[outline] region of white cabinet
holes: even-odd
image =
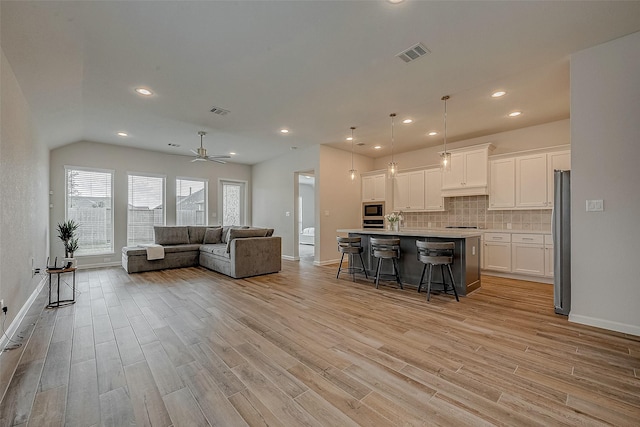
[[[493,144],[485,144],[481,146],[475,146],[471,149],[451,150],[451,170],[447,172],[443,172],[442,195],[444,197],[480,195],[488,194],[488,156],[489,150],[493,148]]]
[[[489,203],[489,210],[494,209],[506,209],[515,207],[515,158],[505,158],[505,159],[490,160],[490,180]]]
[[[545,255],[543,235],[529,234],[513,234],[511,247],[512,255],[512,272],[537,276],[545,276]]]
[[[394,182],[393,198],[394,202],[394,210],[399,211],[413,211],[425,209],[425,170],[398,173]]]
[[[444,211],[444,199],[442,196],[442,172],[440,168],[434,168],[425,170],[425,204],[424,208],[428,211]]]
[[[554,247],[552,237],[551,235],[545,235],[544,238],[545,262],[545,276],[550,277],[554,277],[554,271],[553,267],[554,263]]]
[[[523,208],[538,208],[547,206],[547,154],[542,153],[525,156],[520,156],[515,158],[516,163],[515,167],[516,175],[516,207]]]
[[[511,272],[511,235],[508,233],[484,233],[484,268],[488,270],[507,272]]]
[[[554,194],[554,170],[571,170],[571,160],[570,151],[561,151],[547,154],[547,206],[553,206]]]
[[[369,201],[385,201],[386,191],[386,176],[383,172],[382,174],[371,175],[367,176],[362,176],[362,201],[366,202]]]

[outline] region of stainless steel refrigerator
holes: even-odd
[[[555,170],[554,173],[554,205],[552,213],[552,229],[554,248],[554,297],[555,313],[564,315],[568,315],[570,311],[571,293],[571,249],[570,214],[570,171]]]

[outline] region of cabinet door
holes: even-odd
[[[571,162],[570,151],[562,151],[564,152],[550,153],[547,156],[547,198],[548,206],[553,206],[554,192],[554,170],[571,170]]]
[[[462,188],[464,184],[465,157],[464,153],[451,153],[451,166],[450,171],[443,172],[443,182],[442,189],[453,189]]]
[[[494,209],[513,208],[515,205],[515,158],[492,160],[490,163],[490,176],[489,209]]]
[[[545,262],[544,246],[536,244],[512,243],[512,271],[515,273],[520,273],[530,275],[541,276],[545,275]]]
[[[547,154],[537,154],[535,155],[516,157],[516,207],[527,208],[542,208],[547,207],[547,168],[546,164]]]
[[[409,175],[405,173],[398,173],[393,181],[393,210],[396,211],[403,210],[407,210],[409,205]]]
[[[440,211],[444,210],[444,204],[442,194],[442,172],[438,167],[433,169],[429,169],[425,171],[425,210]]]
[[[493,270],[507,272],[511,272],[511,243],[491,242],[484,242],[484,268],[488,270]]]
[[[376,201],[385,201],[386,195],[386,175],[384,174],[374,175],[373,185],[374,187],[374,197]]]
[[[375,189],[374,188],[374,176],[366,176],[362,178],[362,201],[371,201],[375,200],[374,193]]]
[[[465,153],[465,162],[464,185],[466,187],[486,187],[488,180],[487,150],[478,150]]]

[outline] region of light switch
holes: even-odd
[[[288,211],[286,211],[285,214],[286,217],[290,217],[290,212]]]
[[[329,216],[329,211],[327,210],[325,210],[324,213],[325,216]]]
[[[586,211],[589,212],[594,212],[603,211],[604,209],[603,204],[603,200],[587,200],[586,203]]]

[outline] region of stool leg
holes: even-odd
[[[447,290],[447,286],[445,278],[444,264],[442,264],[440,265],[442,281],[443,285],[443,293],[445,293],[446,295]]]
[[[427,268],[427,264],[424,264],[422,272],[419,283],[418,288],[418,293],[420,293],[422,285],[423,285],[423,281],[426,269]]]
[[[341,258],[338,271],[336,278],[338,279],[339,277],[340,272],[342,267],[343,259],[345,254],[343,251]]]
[[[379,287],[379,278],[381,266],[382,258],[379,258],[378,261],[377,265],[375,281],[376,289],[380,288]]]
[[[431,264],[429,264],[428,280],[427,285],[427,301],[431,300],[430,299],[431,286],[432,276],[433,265]]]
[[[399,284],[400,289],[403,289],[403,286],[399,276],[399,270],[397,260],[396,258],[392,258],[392,262],[394,267],[394,271],[397,283]]]
[[[362,257],[362,253],[359,253],[359,255],[361,262],[363,271],[365,275],[365,278],[368,279],[368,277],[365,265]]]
[[[449,273],[451,279],[452,285],[456,299],[456,301],[460,302],[459,301],[459,300],[457,292],[455,285],[455,281],[452,272],[451,265],[449,264],[447,265]]]
[[[353,254],[349,254],[348,258],[349,262],[349,269],[352,275],[352,281],[355,282],[355,271],[354,267],[353,260],[354,259]]]

